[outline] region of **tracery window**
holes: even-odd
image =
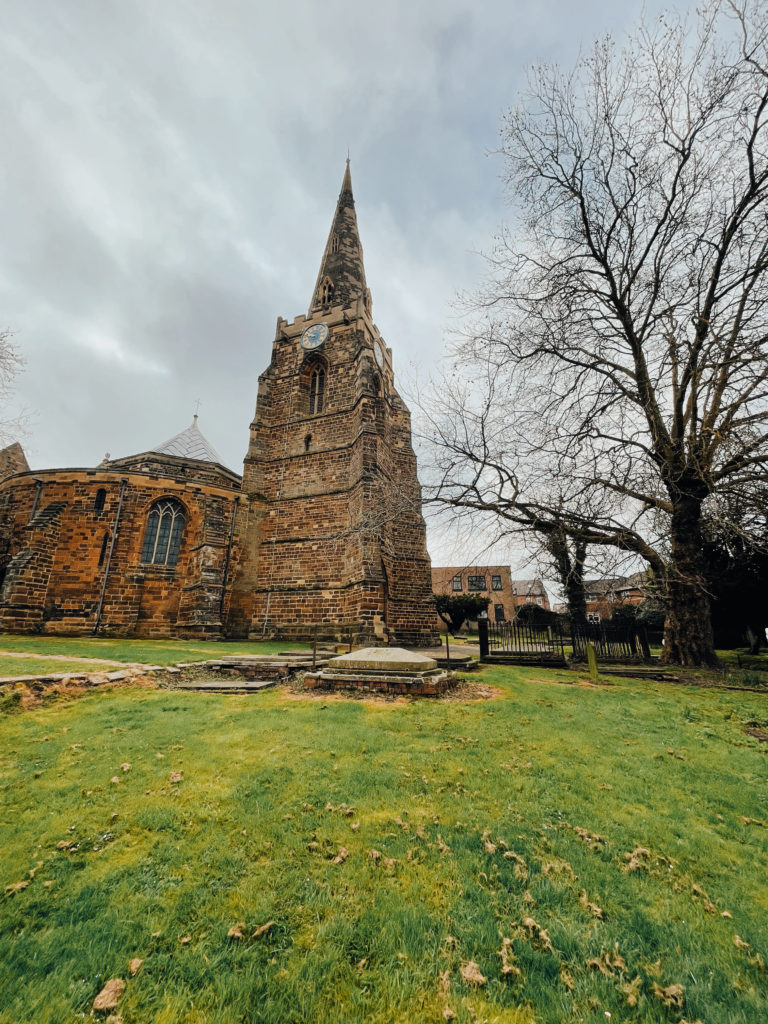
[[[325,278],[321,286],[320,298],[323,305],[328,305],[332,302],[334,294],[334,286],[332,282],[329,278]]]
[[[155,503],[148,516],[141,557],[142,563],[172,566],[177,565],[185,518],[184,509],[180,502],[173,499],[166,499]]]
[[[324,407],[325,370],[321,367],[315,367],[310,374],[309,387],[309,412],[311,416],[322,412]]]

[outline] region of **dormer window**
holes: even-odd
[[[320,293],[321,305],[328,305],[332,302],[335,290],[332,282],[329,278],[325,278],[321,286]]]
[[[321,367],[316,367],[311,373],[309,383],[309,411],[310,415],[320,414],[323,410],[324,404],[325,370]]]

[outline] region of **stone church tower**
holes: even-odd
[[[350,628],[380,642],[427,644],[435,639],[435,615],[431,600],[431,576],[408,410],[395,389],[391,354],[373,321],[356,218],[348,161],[339,198],[308,313],[289,322],[279,317],[270,364],[260,379],[237,516],[235,573],[228,605],[228,635],[258,637],[275,629],[286,636],[343,634]]]

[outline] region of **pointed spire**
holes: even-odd
[[[347,157],[345,171],[333,221],[321,264],[309,311],[313,314],[331,306],[342,305],[347,306],[362,296],[370,307],[370,295],[367,288],[363,260],[363,252],[359,237],[352,188],[349,157]]]

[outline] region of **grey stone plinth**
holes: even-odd
[[[428,672],[437,668],[437,662],[432,658],[400,648],[383,648],[371,647],[358,650],[330,659],[327,666],[328,670],[337,673],[348,672],[352,673],[367,672],[381,672],[389,674],[416,674]]]

